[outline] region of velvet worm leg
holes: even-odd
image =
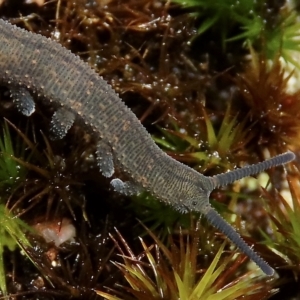
[[[124,182],[121,180],[117,178],[111,181],[111,184],[115,191],[121,194],[128,196],[137,195],[141,193],[142,189],[142,188],[133,183],[128,181]]]
[[[50,135],[52,140],[64,138],[67,133],[72,126],[74,122],[75,118],[75,114],[64,108],[59,108],[53,115],[51,120],[50,127]]]
[[[10,95],[15,105],[19,112],[26,116],[30,116],[35,110],[35,103],[30,93],[26,88],[13,86],[14,85],[9,85],[10,91]]]
[[[96,157],[97,163],[103,176],[110,178],[114,173],[114,168],[113,155],[111,147],[103,141],[99,141],[97,145]]]

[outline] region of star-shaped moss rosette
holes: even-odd
[[[245,275],[237,275],[236,271],[244,265],[244,260],[232,253],[223,258],[226,242],[221,244],[216,241],[211,241],[211,249],[215,250],[214,254],[210,253],[210,259],[205,258],[203,246],[199,239],[200,229],[199,223],[192,231],[180,231],[178,236],[170,235],[168,246],[164,245],[154,234],[148,230],[147,231],[154,241],[150,244],[146,242],[146,238],[139,238],[142,249],[141,254],[135,254],[133,250],[121,234],[117,231],[117,237],[112,237],[121,254],[123,262],[113,262],[123,274],[127,285],[123,284],[116,289],[107,288],[108,291],[95,291],[101,296],[108,300],[135,299],[145,299],[149,300],[156,299],[183,299],[187,300],[202,299],[216,300],[245,299],[260,299],[265,295],[270,295],[272,288],[270,280],[267,284],[263,277],[254,277],[258,274],[254,271],[250,271]]]

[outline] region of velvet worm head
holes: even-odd
[[[287,163],[295,159],[295,155],[291,152],[287,152],[257,164],[248,166],[221,174],[210,177],[206,177],[198,173],[198,196],[191,197],[187,197],[185,204],[186,210],[201,212],[213,226],[225,235],[244,253],[259,266],[265,274],[270,276],[274,274],[274,270],[248,245],[244,241],[231,225],[230,225],[209,205],[209,195],[214,188],[228,184],[245,177],[257,174],[267,169]],[[196,188],[192,194],[196,196]]]

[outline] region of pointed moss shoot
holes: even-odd
[[[25,151],[26,145],[21,138],[12,139],[10,131],[6,122],[2,124],[3,130],[2,136],[0,139],[0,189],[2,197],[8,192],[11,193],[20,181],[25,181],[26,169],[18,160],[18,158],[25,159]],[[30,227],[20,219],[12,214],[5,205],[3,200],[0,199],[0,225],[0,290],[4,296],[7,294],[5,265],[3,260],[4,248],[6,247],[12,252],[18,245],[21,249],[30,246],[30,244],[24,232],[30,230]]]
[[[203,114],[203,119],[193,119],[192,123],[199,128],[196,132],[190,125],[184,126],[189,123],[185,120],[180,120],[180,123],[172,121],[173,130],[167,129],[160,129],[163,134],[163,138],[152,137],[158,145],[167,150],[169,155],[182,162],[197,165],[196,169],[200,172],[206,170],[211,165],[217,164],[225,169],[230,169],[229,154],[234,152],[243,151],[245,146],[253,136],[246,130],[245,121],[241,122],[237,121],[238,115],[233,112],[231,103],[227,107],[219,128],[216,129],[210,117],[202,105],[199,107],[196,105],[189,108],[192,111]],[[180,119],[180,115],[176,115],[176,119]]]
[[[262,5],[262,1],[240,0],[242,1],[228,0],[224,1],[224,0],[209,1],[201,0],[173,0],[173,2],[180,4],[184,7],[192,10],[194,16],[197,16],[201,21],[200,25],[198,29],[198,34],[201,34],[212,28],[216,35],[220,35],[222,44],[224,49],[225,42],[231,37],[231,30],[238,26],[240,29],[241,33],[233,37],[235,39],[252,39],[258,36],[264,28],[264,19],[260,12],[260,9]]]
[[[279,271],[282,270],[293,272],[292,280],[298,280],[300,269],[299,265],[300,259],[299,251],[300,247],[300,204],[299,179],[299,171],[297,168],[293,168],[295,174],[287,176],[288,186],[285,190],[289,196],[285,198],[284,194],[275,189],[275,193],[263,189],[263,194],[266,204],[266,210],[270,217],[271,222],[270,223],[272,230],[272,236],[262,232],[264,236],[267,245],[276,250],[276,256],[274,256],[273,261],[279,267]]]
[[[29,226],[20,219],[12,215],[12,213],[2,204],[0,204],[0,289],[4,296],[7,294],[6,281],[6,275],[4,262],[3,258],[4,248],[7,247],[11,251],[15,250],[16,246],[19,246],[21,249],[25,247],[29,247],[30,243],[26,236],[24,232],[30,230],[31,230]]]
[[[5,189],[11,189],[15,186],[21,181],[25,180],[26,173],[26,168],[22,164],[17,161],[17,158],[26,159],[25,155],[25,151],[26,145],[22,139],[18,139],[12,140],[12,138],[6,121],[3,125],[3,133],[0,139],[0,189],[4,190]]]
[[[225,258],[224,253],[225,243],[221,244],[215,254],[210,263],[206,264],[203,255],[204,249],[200,239],[204,229],[196,224],[188,230],[188,235],[186,230],[180,230],[178,236],[168,235],[168,247],[152,232],[146,228],[147,233],[155,242],[149,245],[144,239],[139,238],[143,251],[138,254],[131,248],[126,239],[117,231],[118,237],[112,237],[115,244],[121,255],[123,262],[116,261],[112,263],[122,272],[128,285],[119,285],[118,290],[114,289],[105,289],[108,291],[96,290],[97,294],[108,300],[133,299],[168,299],[172,300],[179,299],[204,299],[225,300],[246,298],[247,299],[261,299],[264,293],[272,293],[272,288],[262,277],[257,282],[257,277],[250,275],[255,275],[257,271],[250,271],[247,278],[243,275],[236,275],[236,270],[244,264],[245,260],[242,259],[233,252]],[[206,242],[208,237],[206,234]]]

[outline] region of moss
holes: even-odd
[[[296,72],[287,72],[280,57],[293,61],[290,50],[297,52],[297,14],[279,3],[244,1],[232,5],[232,1],[211,3],[198,1],[186,8],[173,3],[158,0],[94,1],[75,1],[50,1],[43,5],[7,1],[1,7],[1,16],[20,26],[53,38],[85,60],[107,80],[139,118],[161,148],[173,157],[193,167],[203,174],[212,175],[246,164],[260,161],[269,155],[274,155],[290,149],[297,152],[299,147],[298,129],[298,91],[291,93],[286,86]],[[8,105],[7,89],[2,88],[1,98],[5,108],[0,113],[16,125],[26,147],[25,155],[14,154],[15,159],[9,161],[9,170],[14,170],[13,164],[21,165],[23,180],[17,181],[17,185],[0,195],[1,199],[10,199],[4,203],[25,221],[31,223],[70,218],[77,229],[77,243],[55,248],[36,235],[29,234],[28,238],[35,247],[26,251],[34,265],[17,251],[4,253],[7,275],[15,271],[8,284],[7,294],[19,294],[29,298],[94,299],[97,291],[107,298],[136,299],[144,292],[152,299],[161,289],[166,297],[184,297],[200,295],[214,299],[269,299],[279,285],[284,291],[288,281],[298,285],[297,226],[297,211],[289,209],[280,197],[281,206],[273,204],[279,190],[283,188],[284,171],[280,168],[268,172],[272,187],[264,194],[265,203],[261,199],[262,191],[257,185],[251,192],[248,183],[238,183],[213,192],[212,198],[216,207],[278,272],[278,278],[269,279],[258,275],[243,258],[234,256],[231,247],[223,244],[224,238],[204,222],[201,230],[191,227],[196,216],[182,216],[160,205],[148,195],[142,195],[136,202],[108,191],[109,184],[99,173],[94,163],[95,140],[78,126],[72,128],[64,140],[55,142],[48,139],[49,120],[54,110],[39,101],[36,113],[30,118],[31,126]],[[287,169],[294,182],[287,188],[298,194],[298,170]],[[139,226],[136,217],[141,218],[153,232]],[[282,232],[288,232],[292,244],[288,246]],[[141,286],[146,280],[152,288],[143,290]],[[17,134],[12,136],[12,146],[19,139]],[[123,234],[116,234],[115,227]]]

